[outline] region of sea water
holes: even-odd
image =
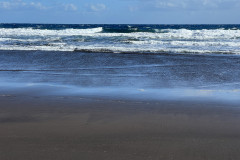
[[[235,101],[239,101],[240,97],[240,56],[240,25],[71,25],[49,24],[0,24],[0,85],[2,89],[10,88],[14,89],[20,87],[31,88],[35,86],[39,86],[51,88],[51,94],[75,94],[111,97],[163,100],[164,99],[207,99]]]
[[[196,53],[209,54],[213,53],[218,54],[240,54],[240,25],[68,25],[46,24],[0,24],[0,50],[37,50],[60,51],[72,51],[105,52],[118,53],[125,52],[148,53],[190,53],[194,54]]]

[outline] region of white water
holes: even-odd
[[[75,29],[53,30],[42,29],[22,28],[11,29],[1,28],[0,31],[0,50],[37,50],[60,51],[70,51],[86,49],[93,52],[97,52],[101,50],[110,50],[113,52],[153,52],[160,53],[164,52],[183,53],[213,53],[236,54],[240,54],[240,30],[227,30],[221,29],[205,30],[169,29],[161,30],[157,33],[144,32],[124,33],[103,33],[103,27],[97,27],[99,28],[85,29]]]
[[[102,31],[102,27],[97,27],[99,28],[85,29],[73,29],[55,30],[40,29],[24,28],[9,29],[1,28],[0,30],[0,36],[67,36],[76,35],[91,34],[95,33],[100,32]]]

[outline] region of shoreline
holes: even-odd
[[[164,101],[171,101],[175,102],[180,101],[190,103],[194,102],[201,103],[210,103],[228,105],[232,105],[239,106],[240,102],[239,98],[240,94],[240,89],[220,89],[214,88],[210,89],[184,88],[162,88],[156,89],[152,88],[130,87],[108,87],[104,86],[100,87],[88,87],[69,85],[65,85],[46,83],[13,83],[5,82],[1,84],[0,97],[30,97],[28,98],[37,97],[41,98],[54,97],[79,97],[85,99],[89,99],[93,100],[97,99],[102,100],[118,101],[139,102],[152,102],[156,103]]]
[[[152,55],[146,56],[111,54],[82,54],[54,52],[4,52],[0,52],[1,69],[0,74],[0,159],[7,160],[86,160],[173,160],[204,160],[209,159],[213,160],[240,159],[240,104],[239,99],[240,95],[239,84],[239,57],[234,57],[192,56]]]

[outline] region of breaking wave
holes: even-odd
[[[102,32],[103,28],[101,27],[97,27],[99,28],[81,29],[72,29],[54,30],[41,29],[25,28],[0,28],[0,35],[3,36],[69,36],[78,35],[91,34],[95,33]]]
[[[157,28],[156,25],[141,26],[127,25],[113,25],[115,26],[108,25],[104,26],[88,25],[81,25],[85,28],[78,28],[71,26],[73,28],[69,28],[64,25],[50,28],[47,24],[39,27],[35,26],[29,26],[24,28],[24,24],[19,27],[0,27],[0,50],[35,50],[58,51],[94,52],[117,53],[155,53],[153,54],[162,53],[196,53],[205,54],[203,53],[212,54],[210,53],[219,54],[240,54],[240,26],[234,26],[218,28],[210,26],[206,28],[195,25],[183,28],[181,26],[173,25],[172,27],[164,28]]]

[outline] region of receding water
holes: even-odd
[[[240,57],[228,55],[211,55],[173,54],[130,54],[108,53],[87,53],[69,52],[37,51],[0,51],[0,83],[2,88],[19,88],[23,87],[30,88],[39,87],[48,88],[48,94],[62,94],[104,96],[153,100],[172,99],[211,99],[219,101],[225,100],[238,102],[240,97]]]

